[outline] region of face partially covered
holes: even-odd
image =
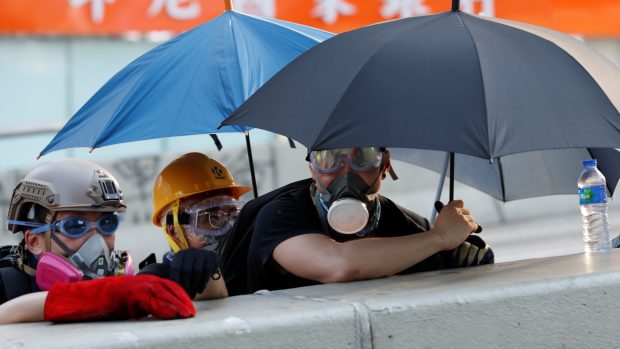
[[[338,233],[347,234],[366,234],[371,230],[365,229],[371,215],[375,218],[376,196],[380,188],[381,180],[385,178],[387,172],[390,168],[389,154],[386,150],[373,147],[364,147],[362,148],[345,148],[317,151],[312,151],[309,155],[310,167],[316,186],[317,194],[315,198],[317,204],[325,213],[325,218],[330,227]]]
[[[325,191],[332,183],[337,178],[348,173],[358,176],[368,186],[371,193],[377,193],[380,187],[381,181],[376,179],[380,176],[382,180],[390,167],[389,152],[381,150],[376,147],[360,147],[356,148],[344,148],[316,151],[312,151],[309,155],[312,178],[317,182],[317,190],[325,195]]]
[[[162,225],[166,225],[166,231],[168,234],[179,247],[184,248],[183,240],[185,240],[189,248],[202,248],[210,245],[214,245],[224,236],[228,233],[243,206],[244,202],[236,199],[230,194],[220,192],[215,195],[208,193],[203,193],[182,199],[179,204],[177,215],[178,223],[178,228],[174,222],[174,209],[170,208],[167,212],[166,216],[162,218]]]
[[[58,239],[72,251],[78,251],[94,234],[100,234],[109,250],[113,250],[115,241],[115,233],[119,223],[118,218],[114,213],[85,211],[60,211],[55,214],[53,222],[54,227],[51,232],[48,229],[40,233],[36,233],[37,229],[30,229],[25,232],[26,243],[30,252],[35,256],[39,256],[46,251],[46,234],[55,234],[56,238]],[[50,239],[50,243],[51,251],[66,257],[69,255],[54,239]]]

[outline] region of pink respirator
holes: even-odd
[[[129,253],[125,251],[114,251],[110,252],[105,243],[99,234],[95,234],[76,252],[72,254],[67,258],[52,252],[47,252],[43,253],[38,262],[36,270],[36,282],[41,290],[49,290],[56,282],[74,282],[83,280],[94,279],[107,276],[124,275],[131,276],[135,274],[133,259]]]

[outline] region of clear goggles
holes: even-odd
[[[199,236],[220,236],[226,234],[234,222],[245,202],[236,200],[227,196],[219,196],[206,199],[184,208],[182,213],[179,213],[179,224],[183,225],[186,233],[193,233]],[[173,224],[173,216],[167,215],[167,224]]]
[[[58,232],[69,238],[80,238],[93,228],[96,228],[99,233],[105,236],[113,235],[117,230],[121,220],[123,219],[123,216],[112,213],[105,213],[99,217],[96,221],[90,221],[78,216],[72,216],[64,218],[60,220],[54,221],[49,224],[44,224],[20,221],[9,221],[8,224],[17,224],[36,228],[31,231],[32,234],[39,234],[47,231]]]
[[[343,148],[324,150],[310,151],[309,158],[312,168],[319,173],[324,174],[330,174],[336,172],[346,163],[350,169],[356,172],[365,172],[379,167],[384,153],[384,148],[374,147],[357,147],[353,148]]]

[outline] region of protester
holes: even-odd
[[[491,249],[476,235],[469,235],[479,227],[461,200],[450,201],[439,213],[434,227],[424,218],[396,204],[378,193],[382,181],[389,173],[395,176],[391,168],[389,151],[384,148],[365,147],[313,151],[308,154],[312,179],[295,183],[266,195],[270,200],[261,203],[261,198],[249,203],[241,212],[236,229],[248,231],[234,231],[231,235],[251,236],[247,253],[247,263],[234,263],[223,271],[233,279],[238,275],[245,275],[244,290],[229,285],[232,294],[249,293],[262,289],[272,290],[318,284],[378,278],[396,274],[492,263],[494,259]]]
[[[234,221],[244,202],[239,200],[241,196],[251,190],[251,187],[237,185],[227,168],[221,163],[201,153],[194,152],[183,155],[174,160],[163,169],[156,180],[153,189],[153,199],[154,211],[151,219],[155,225],[161,227],[172,250],[164,255],[163,262],[146,265],[140,272],[166,277],[180,284],[194,300],[226,297],[228,293],[219,268],[219,256],[215,251],[232,226]],[[150,262],[154,262],[154,256],[150,256]]]
[[[32,321],[72,321],[136,318],[151,314],[164,319],[193,316],[195,312],[193,305],[183,290],[173,282],[150,275],[134,276],[133,262],[128,252],[114,250],[115,235],[125,210],[123,195],[116,179],[104,168],[89,161],[73,159],[62,159],[47,162],[30,171],[15,187],[10,204],[7,223],[9,231],[24,234],[18,246],[3,246],[0,262],[0,323]]]

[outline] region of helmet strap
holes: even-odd
[[[164,232],[164,234],[166,238],[174,253],[178,252],[180,249],[180,248],[176,242],[170,235],[168,232],[167,227],[167,225],[162,225],[162,228]]]
[[[182,249],[186,249],[190,247],[185,237],[185,234],[179,222],[178,214],[179,212],[179,201],[177,201],[172,204],[173,218],[173,222],[176,235],[179,239],[180,245],[175,242],[165,228],[164,224],[164,229],[166,233],[166,236],[172,248],[175,253]]]
[[[18,254],[19,256],[16,262],[17,262],[17,267],[24,272],[29,275],[33,277],[37,276],[36,275],[36,269],[28,265],[26,259],[26,254],[27,248],[23,242],[18,245]]]
[[[50,231],[48,231],[44,233],[45,249],[46,252],[50,252],[51,250],[51,240],[52,232]]]

